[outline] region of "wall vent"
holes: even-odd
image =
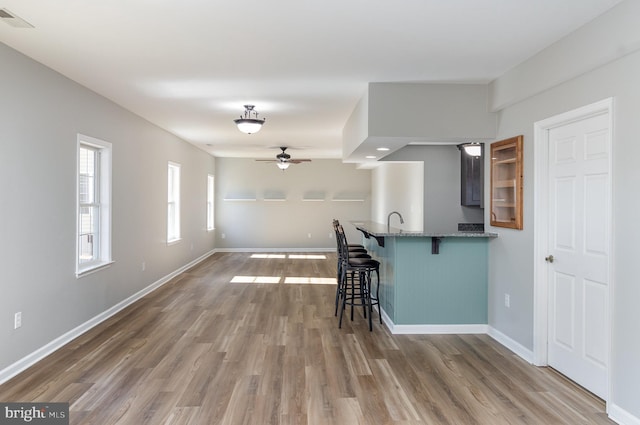
[[[4,9],[0,9],[0,20],[15,28],[33,28],[35,27],[23,19],[14,14],[8,10],[3,8]]]

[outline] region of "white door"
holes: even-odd
[[[549,130],[549,193],[548,278],[549,285],[548,334],[548,364],[600,397],[607,399],[607,379],[609,332],[609,293],[610,183],[610,161],[611,147],[608,112],[561,126]]]

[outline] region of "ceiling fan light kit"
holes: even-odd
[[[258,112],[254,110],[255,106],[253,105],[244,105],[245,110],[244,112],[244,116],[241,115],[239,119],[235,119],[234,121],[241,132],[248,134],[256,133],[261,129],[266,119],[258,119]]]
[[[288,154],[286,152],[287,147],[280,147],[282,152],[276,155],[276,159],[268,160],[270,159],[256,159],[256,161],[267,162],[275,162],[278,168],[284,171],[292,164],[298,164],[304,162],[311,162],[311,159],[291,159],[291,156]]]

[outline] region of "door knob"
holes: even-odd
[[[548,255],[550,256],[545,257],[545,261],[551,263],[555,262],[554,261],[554,256],[552,255]]]

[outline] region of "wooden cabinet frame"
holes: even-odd
[[[523,135],[492,143],[490,150],[491,166],[490,207],[490,225],[495,226],[522,230],[523,226],[522,200],[523,196],[523,153],[522,149]]]

